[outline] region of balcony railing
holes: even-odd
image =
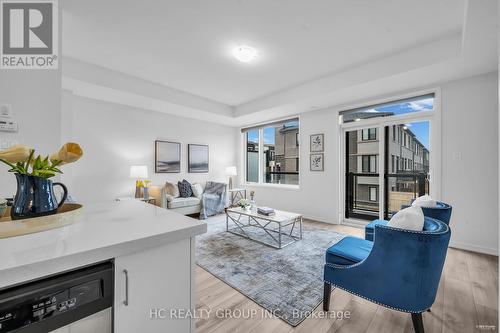
[[[299,183],[299,172],[271,172],[269,171],[265,173],[265,182],[268,183],[277,184],[298,185]]]
[[[357,173],[351,172],[346,174],[346,218],[356,218],[368,220],[379,218],[379,173]],[[386,174],[384,178],[385,184],[385,201],[384,214],[385,218],[389,218],[404,205],[410,204],[412,199],[425,194],[429,194],[429,188],[428,175],[424,173],[417,173],[403,172],[405,173]],[[372,192],[372,188],[376,188],[375,198]]]

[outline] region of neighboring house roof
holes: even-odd
[[[294,126],[283,126],[279,131],[280,133],[284,133],[292,131],[298,131],[299,129],[300,128],[296,125],[292,125]]]
[[[343,114],[343,121],[344,123],[348,122],[352,122],[356,120],[357,119],[367,119],[379,117],[382,117],[391,116],[395,114],[392,112],[376,112],[363,110],[359,110],[359,111],[352,112],[348,112]]]

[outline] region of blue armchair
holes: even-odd
[[[330,299],[332,286],[339,288],[380,305],[403,312],[411,313],[415,331],[419,333],[424,332],[422,313],[431,307],[435,299],[447,251],[451,231],[445,223],[435,219],[425,217],[423,231],[412,231],[381,225],[375,225],[375,242],[353,237],[346,237],[328,249],[326,255],[326,263],[324,267],[324,296],[323,307],[325,311],[329,310]]]
[[[433,218],[441,221],[448,225],[450,221],[452,212],[452,206],[443,202],[438,202],[436,208],[430,208],[422,207],[422,211],[425,217]],[[374,235],[375,225],[387,225],[388,221],[384,220],[377,219],[365,226],[365,239],[368,240],[373,241]],[[402,205],[401,210],[410,206]]]

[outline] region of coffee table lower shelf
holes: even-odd
[[[293,217],[281,221],[277,221],[277,216],[267,216],[242,210],[243,209],[236,208],[230,209],[226,209],[226,231],[228,232],[277,249],[281,249],[301,239],[302,239],[302,216],[297,214],[282,212],[277,212],[277,214],[284,213],[291,215]],[[262,229],[274,242],[267,242],[251,236],[245,229],[252,228],[252,227]],[[284,242],[283,239],[285,237],[291,240]],[[230,223],[235,226],[230,228]],[[295,230],[297,234],[293,234]]]

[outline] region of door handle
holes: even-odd
[[[123,302],[124,305],[127,306],[129,305],[129,282],[128,271],[127,269],[123,269],[123,272],[125,276],[125,299]]]

